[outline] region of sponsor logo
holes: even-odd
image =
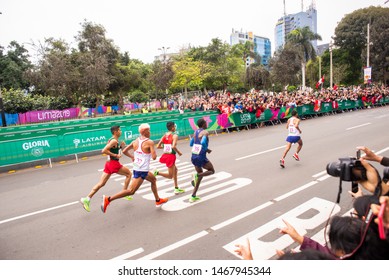
[[[41,147],[50,147],[48,140],[40,140],[36,141],[26,142],[22,144],[22,148],[25,150],[34,149],[32,148]]]
[[[125,136],[125,140],[132,139],[133,135],[132,136],[132,131],[126,131],[124,132]]]
[[[246,123],[250,123],[251,121],[251,115],[249,114],[243,114],[239,117],[241,117],[241,122],[242,124]]]
[[[47,120],[65,118],[69,118],[71,115],[71,113],[69,109],[61,111],[57,110],[50,111],[38,112],[37,116],[39,120]]]
[[[100,136],[96,137],[91,137],[78,139],[78,138],[73,139],[73,142],[75,146],[75,148],[83,147],[100,145],[101,144],[105,144],[107,140],[105,136]]]
[[[44,154],[44,150],[43,147],[49,147],[50,149],[50,145],[48,141],[49,140],[40,140],[36,141],[26,142],[22,144],[22,148],[26,151],[31,150],[31,155],[35,157],[40,157]]]

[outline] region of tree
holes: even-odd
[[[286,45],[283,49],[276,52],[273,58],[271,58],[269,63],[271,70],[271,79],[274,84],[279,88],[283,88],[287,85],[294,85],[298,84],[299,79],[300,75],[299,73],[300,69],[300,60],[297,51],[290,45]]]
[[[202,87],[203,80],[201,78],[201,69],[199,61],[192,61],[194,59],[184,54],[179,57],[177,57],[173,63],[173,67],[174,75],[172,82],[172,88],[184,89],[185,95],[187,97],[188,88],[193,89],[197,89]]]
[[[287,39],[287,44],[289,44],[296,49],[298,54],[301,65],[302,81],[302,88],[305,89],[305,67],[307,62],[311,59],[315,59],[316,55],[316,51],[311,42],[311,41],[316,40],[321,40],[321,36],[311,31],[308,26],[307,26],[293,30],[288,34]]]
[[[387,73],[389,66],[389,48],[387,48],[387,44],[389,37],[389,8],[376,7],[372,7],[357,10],[345,16],[338,25],[335,30],[335,45],[341,48],[348,56],[346,62],[351,72],[351,76],[346,77],[347,80],[354,84],[362,80],[362,65],[366,66],[367,42],[367,26],[369,23],[370,39],[371,45],[369,46],[370,50],[370,66],[372,66],[372,74],[373,80],[385,82],[388,80]]]
[[[29,81],[25,78],[24,73],[33,66],[29,60],[29,56],[28,52],[23,45],[18,44],[16,41],[12,41],[8,46],[8,50],[6,54],[3,53],[3,47],[0,47],[0,83],[1,87],[8,89],[27,89],[29,86]]]
[[[80,75],[80,91],[84,94],[86,99],[90,95],[94,97],[89,99],[96,99],[96,107],[99,105],[110,84],[113,80],[114,67],[119,57],[117,48],[113,44],[112,40],[106,38],[105,33],[106,32],[103,26],[84,21],[82,25],[82,29],[76,38],[78,42],[79,53],[78,60]]]
[[[163,93],[167,95],[168,93],[168,89],[173,78],[174,74],[171,60],[166,60],[162,62],[158,60],[156,60],[152,65],[152,71],[150,75],[150,80],[158,93]]]
[[[44,43],[39,46],[34,45],[41,55],[35,66],[25,75],[29,78],[30,83],[34,85],[34,90],[31,92],[34,94],[38,93],[44,95],[49,95],[53,97],[62,97],[67,99],[69,105],[75,105],[79,103],[81,99],[79,92],[78,94],[80,75],[77,66],[75,62],[77,55],[75,51],[71,51],[69,46],[65,41],[47,38]]]
[[[147,92],[150,87],[150,82],[148,81],[148,77],[151,72],[151,66],[145,64],[141,61],[136,59],[130,59],[128,56],[128,60],[121,60],[121,63],[116,63],[113,69],[113,79],[110,84],[109,87],[110,94],[105,94],[105,98],[117,100],[120,108],[124,108],[124,100],[130,92],[138,91],[142,92]]]

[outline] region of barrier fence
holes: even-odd
[[[258,116],[253,113],[246,113],[220,114],[215,111],[202,111],[181,113],[177,111],[169,111],[144,114],[72,120],[50,123],[5,127],[0,129],[0,167],[23,163],[56,158],[73,155],[78,159],[79,154],[101,150],[106,145],[107,141],[111,136],[110,127],[114,125],[120,125],[122,132],[122,139],[128,144],[139,136],[138,128],[141,123],[149,123],[151,128],[151,140],[158,141],[166,131],[166,121],[174,121],[177,126],[177,132],[180,137],[192,134],[197,128],[196,124],[198,119],[203,118],[208,122],[208,130],[216,131],[266,122],[276,122],[290,117],[293,109],[297,110],[300,116],[312,116],[368,106],[358,99],[357,101],[344,101],[337,103],[326,102],[295,107],[284,107],[277,109],[267,109]],[[374,105],[383,105],[389,103],[389,97],[385,97]]]

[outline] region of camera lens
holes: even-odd
[[[340,167],[340,163],[339,161],[337,162],[332,162],[328,163],[326,169],[328,174],[334,177],[340,177],[340,173],[341,171]]]

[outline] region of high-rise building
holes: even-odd
[[[250,41],[253,43],[254,47],[253,52],[261,56],[261,61],[260,63],[266,66],[267,66],[271,57],[271,43],[269,39],[267,38],[258,36],[253,34],[253,32],[249,32],[237,31],[233,29],[231,34],[230,37],[230,45],[232,46],[233,45],[242,43],[243,45],[246,41]],[[253,58],[248,58],[246,62],[246,66],[248,66],[254,62]]]
[[[289,33],[293,30],[298,28],[302,28],[308,26],[313,33],[317,33],[317,13],[316,6],[313,0],[312,3],[306,11],[302,11],[298,13],[285,15],[280,18],[276,24],[275,29],[275,49],[276,51],[281,48],[285,45],[285,39]],[[317,51],[317,40],[313,40],[312,44]]]

